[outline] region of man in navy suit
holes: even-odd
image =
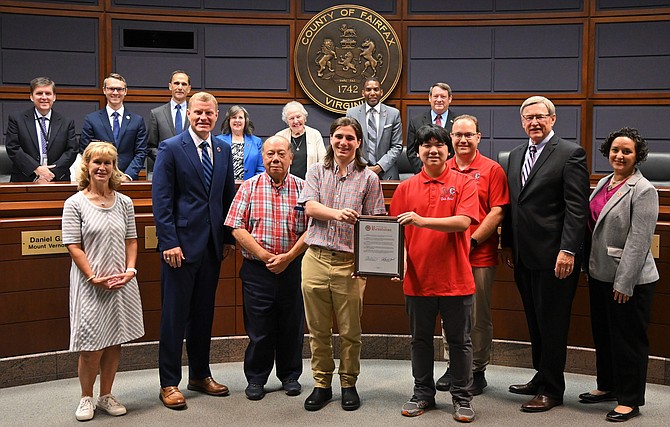
[[[427,124],[434,124],[444,128],[447,132],[451,132],[453,122],[456,115],[453,111],[449,110],[450,103],[452,102],[452,89],[448,84],[439,82],[430,87],[428,100],[431,106],[430,110],[411,118],[408,125],[407,138],[406,144],[407,148],[407,156],[410,163],[416,173],[420,172],[423,165],[418,154],[419,144],[415,141],[417,130]],[[450,143],[449,146],[448,158],[454,157],[454,150]]]
[[[503,222],[502,237],[503,257],[509,267],[513,267],[515,280],[523,303],[531,341],[533,367],[537,372],[528,383],[511,385],[508,390],[513,393],[535,396],[520,407],[525,412],[543,412],[562,404],[565,388],[564,371],[566,360],[568,333],[572,303],[576,290],[580,272],[582,246],[589,213],[589,178],[585,150],[577,144],[560,138],[553,131],[556,115],[554,104],[544,96],[533,96],[524,101],[520,109],[522,126],[530,139],[512,150],[509,155],[508,174],[510,209]]]
[[[210,93],[200,92],[191,96],[187,111],[190,127],[182,133],[164,141],[159,145],[154,171],[152,190],[153,211],[159,250],[162,254],[161,275],[162,313],[160,331],[159,351],[160,399],[167,408],[184,409],[187,403],[178,388],[181,378],[182,343],[185,336],[189,365],[188,389],[216,396],[228,395],[228,388],[212,379],[209,363],[210,344],[216,291],[222,259],[233,252],[234,239],[230,230],[224,228],[224,221],[235,194],[235,186],[230,146],[213,137],[211,133],[218,116],[218,103]]]
[[[30,98],[35,107],[16,114],[9,115],[6,138],[6,146],[7,152],[13,164],[11,172],[11,182],[32,182],[45,183],[53,181],[70,181],[70,173],[69,169],[76,157],[78,148],[75,133],[74,121],[64,117],[51,108],[56,99],[56,92],[55,83],[47,77],[37,77],[30,82]]]
[[[118,167],[124,174],[124,181],[130,181],[138,179],[139,173],[143,167],[147,149],[147,134],[143,116],[124,110],[123,101],[127,93],[127,85],[124,77],[116,73],[112,73],[103,81],[103,92],[107,99],[107,104],[104,109],[88,114],[85,118],[81,134],[79,151],[83,152],[92,140],[98,140],[112,142],[118,150]]]

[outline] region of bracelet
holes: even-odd
[[[134,268],[130,267],[129,266],[126,270],[126,272],[133,272],[136,277],[138,273],[138,270]]]
[[[92,279],[96,278],[96,275],[94,274],[92,275],[88,278],[86,280],[87,283],[91,281]]]

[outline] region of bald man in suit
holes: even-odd
[[[364,138],[362,149],[365,160],[372,171],[379,175],[381,180],[399,180],[399,172],[396,163],[398,157],[402,151],[402,128],[399,110],[379,102],[384,93],[377,78],[371,77],[365,81],[362,92],[365,102],[358,106],[348,109],[346,115],[356,119],[362,127]],[[374,116],[375,128],[371,134],[369,127],[372,113]],[[375,141],[371,140],[371,135],[374,135]]]

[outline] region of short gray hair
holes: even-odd
[[[543,96],[531,96],[525,100],[522,104],[520,108],[520,114],[523,114],[523,110],[527,107],[531,105],[538,104],[540,103],[545,105],[548,111],[549,115],[554,116],[555,114],[555,107],[553,103],[547,98]]]
[[[283,121],[288,125],[288,111],[293,110],[299,110],[303,114],[305,118],[305,122],[307,121],[308,113],[302,104],[296,101],[290,101],[283,107],[281,115]]]

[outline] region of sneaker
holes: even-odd
[[[443,375],[439,378],[435,384],[436,389],[440,391],[445,391],[445,392],[450,390],[451,380],[451,376],[449,368],[447,368],[447,369]]]
[[[81,398],[80,403],[76,411],[75,415],[77,420],[82,421],[86,421],[91,420],[94,416],[95,406],[92,397],[86,396]]]
[[[282,381],[282,387],[285,391],[287,396],[298,396],[301,392],[301,385],[298,381],[297,379],[287,379],[289,380]]]
[[[483,393],[483,389],[487,386],[487,382],[485,378],[485,371],[481,371],[477,372],[473,372],[473,382],[471,387],[469,391],[470,391],[473,396],[479,395]]]
[[[110,415],[114,416],[118,416],[125,415],[127,412],[126,408],[111,394],[107,394],[107,395],[99,397],[97,403],[97,407],[105,411]]]
[[[245,394],[248,399],[253,401],[264,399],[265,395],[264,385],[261,384],[249,383],[245,390]]]
[[[453,418],[458,421],[463,422],[470,422],[474,421],[475,417],[475,412],[471,405],[471,403],[466,401],[458,402],[460,401],[453,401],[454,409]]]
[[[402,415],[410,417],[418,416],[423,414],[427,410],[431,408],[435,407],[435,399],[428,400],[424,399],[420,399],[415,396],[412,396],[409,401],[404,404],[401,411]]]

